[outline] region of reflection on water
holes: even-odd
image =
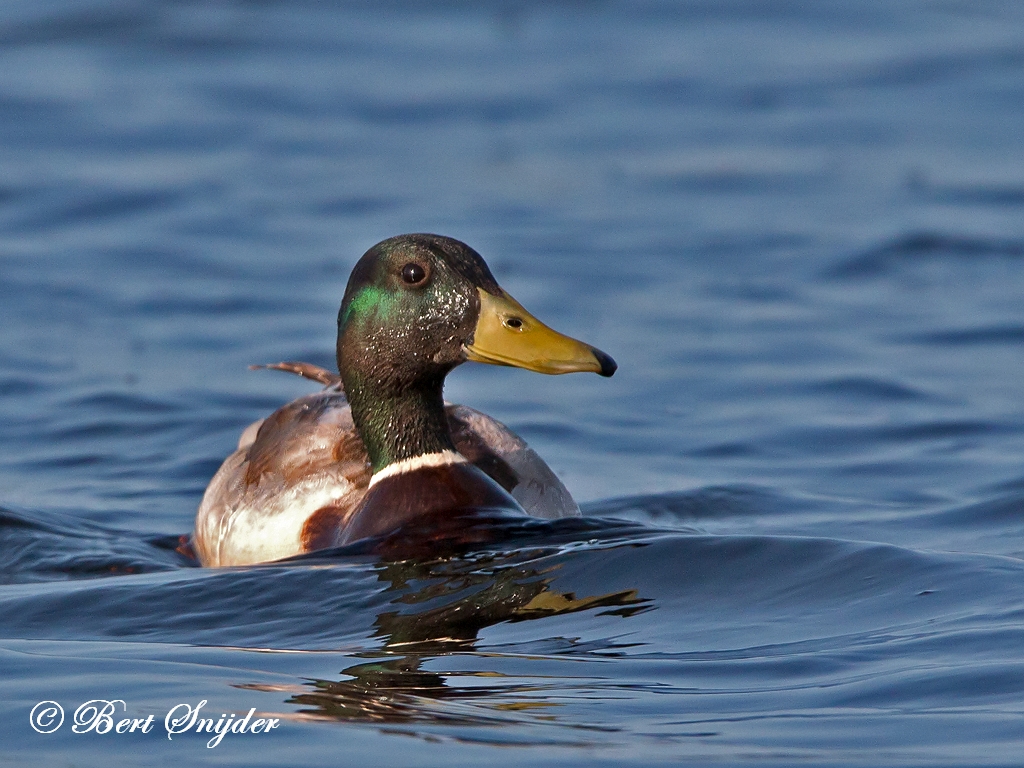
[[[596,608],[617,608],[606,614],[628,616],[650,602],[637,596],[636,590],[623,590],[603,595],[577,598],[573,593],[562,593],[550,589],[553,576],[529,567],[507,565],[503,562],[521,559],[528,551],[511,556],[476,559],[473,572],[468,573],[460,568],[450,569],[450,563],[402,563],[382,566],[378,573],[382,581],[390,582],[389,592],[401,592],[392,603],[410,607],[378,614],[375,624],[378,636],[385,639],[385,649],[392,650],[409,643],[450,642],[472,644],[481,629],[503,621],[520,621]],[[445,601],[444,605],[427,607],[439,601]]]
[[[376,636],[384,641],[379,651],[359,653],[374,658],[341,671],[352,679],[336,681],[318,680],[306,684],[311,690],[298,693],[286,702],[302,705],[302,714],[345,720],[396,723],[411,721],[476,723],[501,721],[474,711],[461,711],[431,705],[435,700],[457,701],[501,696],[502,703],[488,705],[500,711],[515,711],[546,707],[543,694],[546,686],[535,683],[496,685],[501,673],[482,671],[460,673],[454,679],[475,678],[472,685],[452,685],[452,677],[422,669],[425,662],[442,655],[473,653],[480,630],[502,622],[523,621],[601,608],[601,615],[629,616],[653,607],[653,601],[638,596],[637,590],[621,590],[607,594],[581,597],[550,588],[557,565],[542,569],[519,564],[525,557],[536,557],[537,552],[521,551],[511,554],[474,556],[471,569],[464,561],[441,560],[381,563],[374,568],[394,609],[380,612],[374,623]],[[486,659],[486,654],[474,654],[476,660]]]

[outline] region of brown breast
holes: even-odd
[[[523,509],[508,492],[474,465],[467,462],[436,467],[425,467],[382,479],[371,487],[344,527],[338,530],[337,545],[342,545],[365,538],[386,534],[412,523],[418,528],[436,532],[436,536],[449,537],[457,521],[481,512],[527,515]]]

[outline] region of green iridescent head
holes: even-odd
[[[502,292],[483,260],[473,249],[453,239],[424,234],[396,236],[377,244],[362,257],[352,271],[338,317],[338,363],[342,376],[356,368],[365,375],[401,386],[410,378],[444,374],[466,359],[463,345],[472,340],[480,303],[478,288],[497,294]]]
[[[544,373],[592,371],[608,377],[615,371],[615,361],[597,349],[558,333],[542,324],[499,287],[481,256],[470,247],[454,239],[428,234],[410,234],[387,239],[367,251],[352,270],[338,317],[337,362],[357,427],[366,444],[375,468],[420,451],[446,447],[441,393],[445,376],[453,368],[466,360],[521,367]]]

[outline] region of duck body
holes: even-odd
[[[275,560],[344,544],[391,531],[415,516],[478,508],[550,519],[579,516],[580,511],[572,496],[545,462],[517,435],[495,419],[467,406],[446,404],[445,412],[457,453],[440,461],[417,462],[375,482],[371,492],[371,468],[367,453],[356,430],[345,394],[336,384],[299,398],[243,431],[237,448],[223,463],[206,490],[197,515],[192,545],[201,563],[208,566],[242,565]]]
[[[415,531],[419,552],[430,554],[432,542],[475,535],[469,518],[478,513],[555,518],[580,514],[570,494],[538,455],[505,426],[472,408],[444,403],[442,393],[445,376],[465,360],[516,366],[544,373],[591,371],[610,377],[616,364],[601,351],[545,327],[499,287],[480,255],[459,241],[435,235],[404,235],[377,243],[354,267],[339,313],[337,353],[340,376],[302,362],[272,365],[327,384],[324,390],[295,400],[244,430],[238,445],[211,480],[198,511],[191,545],[203,566],[242,565],[270,561],[402,531]]]

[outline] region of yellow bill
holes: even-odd
[[[594,372],[607,377],[615,372],[617,365],[611,357],[597,349],[577,340],[554,331],[535,318],[507,293],[496,296],[478,288],[481,304],[473,342],[465,347],[468,360],[485,363],[518,367],[546,374],[560,374],[574,372]]]

